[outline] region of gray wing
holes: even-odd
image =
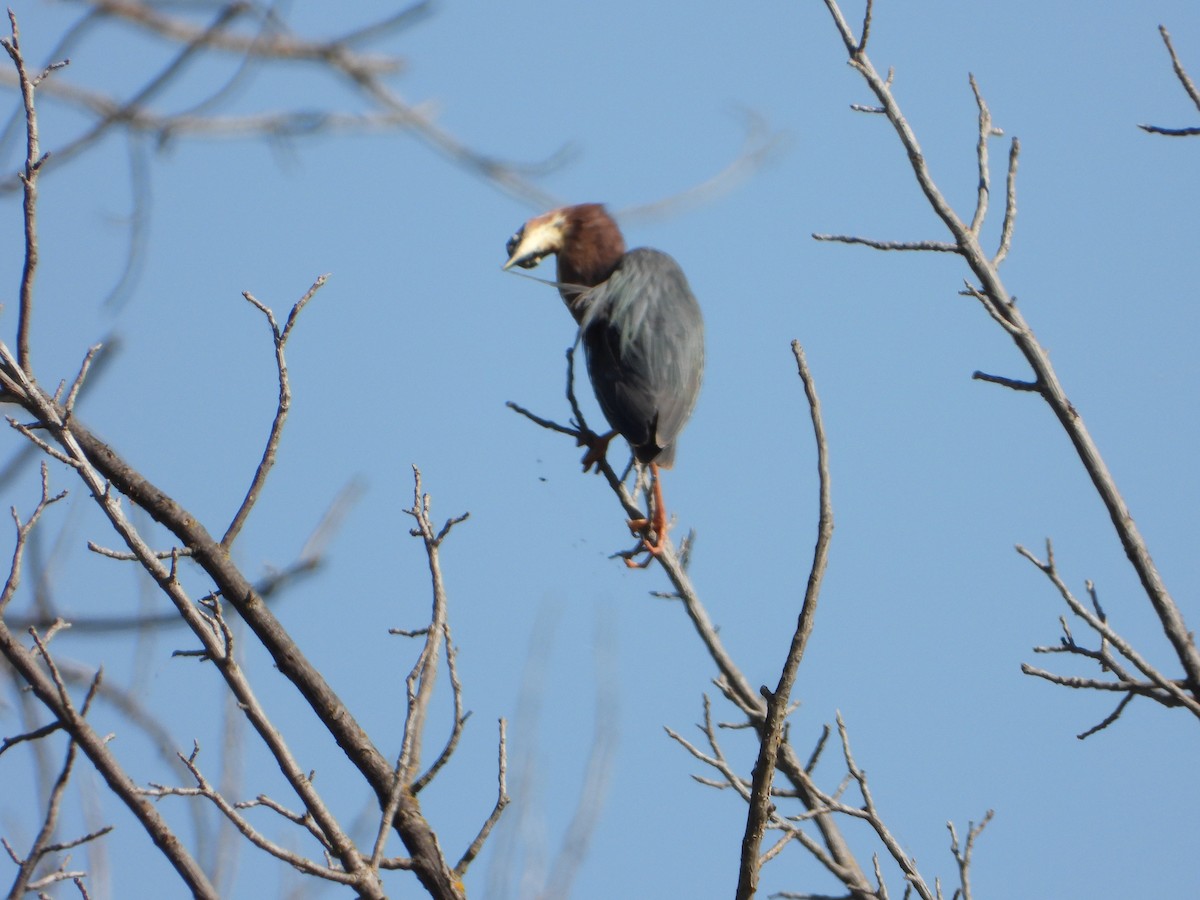
[[[703,322],[700,309],[678,264],[666,254],[644,248],[628,252],[612,276],[592,290],[579,332],[587,355],[588,370],[598,402],[610,424],[628,440],[640,462],[655,461],[668,468],[674,460],[674,443],[692,411],[699,393],[703,368]]]

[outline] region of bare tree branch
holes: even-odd
[[[24,241],[25,253],[20,284],[17,336],[17,357],[22,368],[27,374],[32,372],[30,356],[30,337],[33,297],[33,288],[38,262],[38,248],[36,218],[37,208],[37,179],[46,157],[41,153],[34,95],[36,87],[54,70],[67,63],[57,63],[49,67],[39,75],[31,75],[27,69],[20,45],[20,33],[15,12],[10,9],[8,15],[11,28],[11,36],[0,41],[15,66],[25,115],[26,151],[23,169],[19,176],[23,191]]]
[[[1131,663],[1157,690],[1143,689],[1126,676],[1121,679],[1117,688],[1099,688],[1105,690],[1124,690],[1153,698],[1164,696],[1171,701],[1168,705],[1180,705],[1200,718],[1200,702],[1196,699],[1192,685],[1168,678],[1140,654],[1108,624],[1107,620],[1078,600],[1059,574],[1054,557],[1052,543],[1048,540],[1045,560],[1039,560],[1027,549],[1018,545],[1017,552],[1042,571],[1058,592],[1071,611]],[[1069,639],[1063,648],[1069,652],[1100,659],[1103,667],[1115,672],[1120,676],[1125,675],[1117,664],[1106,653],[1100,654],[1085,651]],[[1066,686],[1077,687],[1093,687],[1093,685],[1080,682],[1070,683],[1058,681]],[[1037,670],[1026,673],[1043,677]]]
[[[813,233],[812,238],[817,241],[864,245],[874,249],[889,251],[924,251],[954,253],[959,253],[959,248],[955,245],[950,243],[930,240],[922,241],[886,241],[848,235]]]
[[[1200,92],[1183,65],[1177,54],[1168,31],[1165,26],[1159,25],[1159,31],[1170,58],[1175,74],[1188,96],[1200,112]],[[1200,127],[1194,126],[1179,128],[1170,128],[1145,124],[1137,126],[1146,132],[1170,136],[1194,136],[1200,134]]]
[[[293,307],[286,324],[281,331],[272,311],[247,291],[242,296],[264,314],[272,332],[278,376],[279,390],[277,408],[262,457],[243,502],[234,517],[221,541],[221,545],[228,549],[239,534],[265,483],[266,478],[274,464],[282,432],[291,404],[291,391],[284,351],[292,329],[301,311],[328,279],[328,275],[320,275],[306,293]]]
[[[972,375],[973,379],[1003,386],[1019,392],[1029,392],[1040,393],[1041,385],[1034,382],[985,373],[977,370]]]
[[[328,881],[354,887],[360,897],[384,898],[377,876],[371,870],[349,871],[317,863],[298,853],[268,839],[237,810],[258,805],[268,806],[304,828],[315,837],[326,851],[335,852],[322,828],[318,827],[308,813],[301,816],[287,812],[261,795],[256,801],[233,805],[209,783],[198,767],[199,748],[197,744],[189,756],[179,754],[179,758],[188,769],[197,784],[195,788],[175,787],[153,784],[142,792],[144,796],[155,798],[172,796],[204,798],[213,803],[247,840],[267,853],[286,863],[302,873]]]
[[[749,810],[742,844],[737,897],[741,900],[749,900],[756,892],[761,861],[759,853],[771,808],[771,788],[780,746],[783,739],[783,725],[799,665],[814,625],[821,585],[828,560],[829,547],[834,528],[827,446],[819,399],[800,341],[792,341],[792,348],[809,406],[817,451],[819,482],[819,510],[816,546],[803,601],[795,630],[776,689],[772,692],[764,686],[761,691],[766,699],[766,714],[759,735],[760,748],[753,774],[753,788],[748,802]]]
[[[953,248],[964,258],[980,286],[967,288],[1011,337],[1035,376],[1025,383],[991,376],[982,378],[1025,391],[1036,385],[1036,391],[1048,404],[1068,436],[1105,507],[1116,532],[1186,676],[1187,689],[1194,699],[1200,699],[1200,654],[1180,610],[1165,585],[1136,524],[1081,416],[1068,398],[1046,352],[1004,286],[997,269],[1011,241],[1015,211],[1015,175],[1018,146],[1014,140],[1010,154],[1008,199],[1000,247],[995,257],[989,258],[980,247],[977,228],[962,221],[942,194],[928,168],[919,143],[895,99],[889,79],[884,79],[871,63],[861,42],[855,40],[835,0],[824,0],[848,51],[850,65],[861,75],[880,104],[906,152],[920,189],[953,238]],[[990,134],[990,115],[976,86],[972,86],[980,109],[980,135]],[[986,165],[986,140],[981,139],[975,152],[981,171]]]
[[[1018,139],[1014,137],[1010,143],[1009,160],[1006,181],[1006,203],[999,245],[996,253],[992,259],[992,265],[997,268],[1006,258],[1011,246],[1017,208],[1016,195],[1016,179],[1020,149],[1020,144]]]
[[[499,723],[497,794],[497,800],[491,812],[473,841],[468,847],[454,868],[455,873],[462,877],[481,850],[511,799],[508,793],[507,780],[507,750],[506,721],[500,718]]]
[[[971,859],[974,848],[975,841],[991,821],[994,815],[994,810],[988,810],[982,820],[977,824],[969,821],[966,841],[960,846],[959,837],[952,822],[946,823],[951,837],[951,847],[952,853],[959,867],[960,881],[960,891],[955,893],[963,900],[972,900],[972,894],[969,875]]]

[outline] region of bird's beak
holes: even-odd
[[[515,266],[528,269],[534,268],[543,258],[560,250],[563,242],[563,222],[561,216],[554,214],[549,214],[529,221],[510,238],[506,246],[509,258],[502,268],[508,270]]]
[[[508,241],[506,245],[506,250],[509,255],[509,260],[502,266],[503,270],[508,270],[521,262],[517,252],[523,240],[526,226],[522,226]]]

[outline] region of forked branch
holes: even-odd
[[[17,358],[22,369],[28,374],[32,373],[30,357],[30,339],[34,282],[38,263],[37,216],[37,179],[47,156],[41,153],[35,102],[35,90],[51,72],[66,65],[66,62],[55,63],[38,75],[29,72],[20,44],[20,30],[15,12],[9,8],[8,15],[11,30],[10,37],[0,39],[0,45],[5,49],[15,68],[25,119],[26,149],[24,165],[19,177],[23,192],[24,242],[24,259],[20,283],[17,331]]]
[[[891,79],[882,77],[865,53],[865,40],[856,40],[835,0],[824,0],[848,52],[850,65],[861,75],[898,136],[924,197],[950,233],[954,250],[966,261],[977,283],[967,285],[967,291],[1010,336],[1032,371],[1032,378],[1015,378],[977,373],[975,378],[1041,396],[1059,420],[1105,507],[1116,532],[1182,668],[1186,690],[1193,699],[1200,700],[1200,655],[1188,626],[1159,573],[1139,529],[1081,416],[1071,403],[1047,354],[1005,287],[997,269],[1011,247],[1016,213],[1015,184],[1019,145],[1014,138],[1009,155],[1006,208],[998,250],[990,257],[983,251],[978,237],[986,215],[989,186],[987,144],[995,129],[983,96],[973,77],[970,82],[980,111],[975,154],[979,180],[976,208],[970,224],[964,223],[942,194],[927,165],[922,150],[893,93]],[[1198,97],[1163,31],[1164,37],[1182,83],[1195,101]],[[872,244],[864,239],[815,235],[819,239]],[[944,249],[911,245],[904,249]]]
[[[321,275],[293,307],[283,328],[279,326],[272,310],[247,291],[242,294],[248,302],[263,313],[272,332],[278,381],[278,398],[276,410],[263,454],[242,503],[221,540],[221,545],[228,549],[239,534],[259,496],[268,475],[275,462],[283,427],[290,409],[292,396],[284,350],[299,315],[316,293],[327,281],[329,275]]]
[[[1174,47],[1169,33],[1165,26],[1159,25],[1159,31],[1170,58],[1174,72],[1188,96],[1200,112],[1200,93],[1180,59]],[[1146,124],[1141,124],[1137,126],[1147,132],[1169,136],[1191,136],[1200,135],[1200,127],[1196,126],[1170,128]]]

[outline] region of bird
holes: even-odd
[[[597,400],[613,431],[605,436],[591,436],[589,453],[584,457],[584,471],[604,457],[608,443],[617,432],[627,440],[639,465],[649,468],[653,494],[651,518],[631,520],[629,527],[642,536],[642,547],[653,559],[661,550],[667,526],[659,472],[674,465],[677,440],[694,409],[700,391],[704,365],[704,325],[700,307],[679,264],[665,252],[648,248],[627,249],[619,226],[601,203],[587,203],[558,208],[528,220],[508,241],[504,270],[534,268],[549,255],[557,256],[557,289],[578,326],[577,342],[583,345],[590,380]]]

